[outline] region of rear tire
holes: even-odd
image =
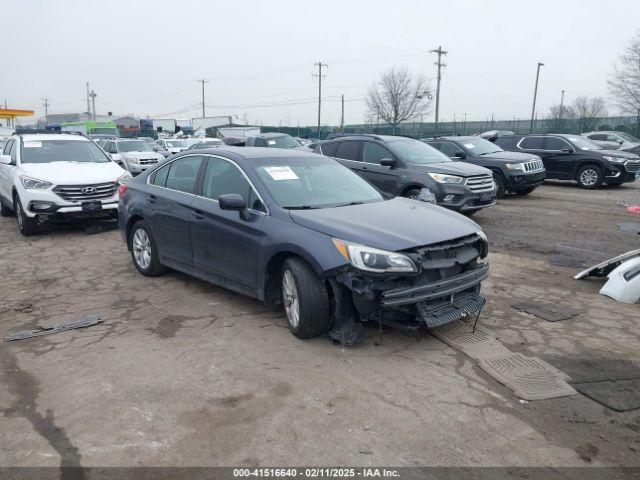
[[[602,169],[595,165],[587,165],[579,169],[576,176],[576,180],[578,184],[581,188],[588,189],[593,189],[598,187],[602,185],[604,179]]]
[[[160,263],[158,253],[157,247],[150,230],[145,222],[141,220],[134,224],[131,230],[129,240],[132,259],[134,265],[139,272],[146,276],[157,276],[163,274],[167,269]]]
[[[21,201],[16,193],[14,197],[14,205],[16,218],[18,226],[20,233],[24,236],[30,236],[38,233],[39,229],[38,224],[35,217],[31,218],[27,216],[23,209]]]
[[[501,174],[494,172],[493,175],[494,181],[496,184],[496,197],[499,198],[503,198],[506,193],[505,183],[503,179],[502,178]]]
[[[327,290],[321,279],[317,276],[308,263],[298,258],[288,258],[284,263],[281,275],[281,282],[283,309],[290,331],[298,338],[305,339],[319,336],[328,332],[331,326],[330,304]]]
[[[13,215],[14,213],[2,200],[0,197],[0,217],[9,217]]]

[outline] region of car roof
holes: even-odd
[[[70,133],[68,134],[63,133],[49,134],[44,134],[37,133],[33,134],[21,134],[20,136],[25,142],[28,141],[53,140],[58,140],[62,139],[66,140],[87,141],[91,141],[90,139],[84,136]]]
[[[255,135],[254,138],[272,138],[286,136],[291,136],[285,133],[275,132],[265,132],[267,133],[262,133],[258,135]]]
[[[460,142],[479,139],[479,138],[482,139],[482,137],[474,136],[444,136],[440,137],[437,137],[433,139],[430,139],[427,141],[432,142],[436,142],[440,140],[455,141],[460,141]]]
[[[333,142],[333,141],[356,140],[361,140],[365,138],[382,141],[384,142],[388,141],[392,141],[404,139],[409,139],[412,137],[397,136],[389,135],[367,134],[347,134],[349,135],[340,136],[329,139],[324,141]]]
[[[198,151],[202,154],[209,153],[219,156],[224,156],[233,160],[247,160],[262,159],[299,158],[306,158],[315,159],[320,157],[318,154],[308,151],[293,149],[278,149],[266,147],[237,147],[226,145],[221,147],[209,148],[205,148]]]

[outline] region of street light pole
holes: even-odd
[[[540,67],[545,65],[543,64],[545,63],[538,62],[537,66],[537,70],[534,90],[533,103],[531,118],[530,129],[530,133],[533,133],[535,114],[536,103],[537,97],[538,84],[539,80]]]

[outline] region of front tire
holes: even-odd
[[[330,304],[327,290],[323,282],[306,262],[297,258],[290,258],[285,261],[282,269],[281,278],[282,299],[284,311],[290,331],[298,338],[305,339],[319,336],[326,333],[330,329],[331,323]]]
[[[13,215],[14,213],[2,200],[0,197],[0,217],[9,217]]]
[[[20,233],[24,236],[30,236],[38,233],[39,229],[38,224],[35,218],[31,218],[27,216],[23,209],[21,201],[17,194],[14,197],[14,205],[16,218],[18,226]]]
[[[580,187],[586,189],[593,189],[598,187],[602,185],[603,181],[603,173],[601,168],[595,165],[586,165],[577,171],[576,180]]]
[[[414,200],[418,200],[420,196],[421,192],[421,189],[412,189],[405,192],[404,191],[403,197],[408,198]]]
[[[494,172],[493,175],[494,181],[496,184],[496,197],[499,198],[503,198],[506,193],[505,183],[500,173]]]
[[[165,272],[166,268],[161,264],[159,260],[157,247],[150,230],[146,223],[141,220],[134,224],[130,233],[130,244],[131,254],[134,265],[139,272],[146,276],[158,276]]]

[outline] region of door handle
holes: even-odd
[[[193,217],[198,220],[203,220],[205,217],[200,210],[193,210],[192,213]]]
[[[156,196],[154,195],[148,195],[148,199],[149,203],[155,203],[157,200]]]

